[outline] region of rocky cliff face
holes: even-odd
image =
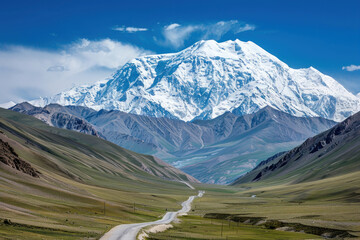
[[[85,120],[68,114],[60,113],[55,113],[51,115],[51,126],[72,130],[90,135],[99,136],[98,132],[96,131],[94,127]]]

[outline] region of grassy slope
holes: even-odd
[[[0,216],[4,219],[10,219],[14,224],[10,225],[0,224],[0,236],[5,239],[77,239],[87,237],[97,238],[114,225],[125,223],[153,220],[165,212],[165,208],[172,209],[178,209],[181,202],[194,192],[183,184],[164,179],[187,179],[186,175],[152,157],[137,154],[95,137],[50,127],[32,117],[19,114],[11,111],[0,109],[0,137],[5,141],[9,142],[22,159],[26,160],[41,173],[40,179],[31,177],[0,163]]]
[[[148,240],[190,239],[223,240],[271,240],[275,239],[280,240],[287,240],[322,239],[318,236],[307,234],[291,232],[284,232],[266,229],[256,226],[243,224],[239,224],[225,220],[207,219],[192,215],[181,217],[182,224],[175,224],[174,227],[162,233],[150,234]]]

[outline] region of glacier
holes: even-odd
[[[300,69],[293,69],[286,64],[251,41],[245,42],[238,40],[231,40],[219,43],[213,40],[202,40],[179,52],[175,53],[152,55],[135,58],[127,63],[115,72],[110,78],[91,85],[76,87],[58,94],[52,97],[42,98],[31,101],[31,104],[42,107],[51,103],[55,103],[63,105],[76,105],[89,107],[94,109],[119,110],[124,112],[157,117],[166,117],[185,121],[213,119],[227,112],[232,112],[238,115],[251,114],[266,106],[270,106],[281,111],[300,117],[322,117],[336,121],[340,121],[360,110],[360,98],[347,90],[333,78],[322,73],[312,67]]]

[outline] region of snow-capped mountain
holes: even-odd
[[[319,116],[337,121],[341,121],[346,117],[360,110],[360,99],[348,91],[340,84],[332,78],[323,74],[312,67],[304,69],[293,69],[280,60],[252,42],[243,42],[239,40],[218,43],[212,40],[198,42],[178,53],[145,56],[134,59],[123,66],[108,80],[97,83],[91,86],[77,87],[49,98],[35,100],[30,103],[39,106],[43,106],[53,102],[63,105],[78,105],[85,106],[95,109],[120,110],[126,112],[159,117],[167,117],[190,121],[194,119],[211,119],[221,115],[227,111],[240,115],[253,113],[268,105],[284,112],[297,116]]]

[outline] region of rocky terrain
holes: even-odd
[[[21,159],[11,146],[10,147],[9,143],[4,141],[0,138],[0,162],[9,166],[17,170],[29,175],[33,177],[37,177],[38,178],[40,173],[34,168],[31,165],[31,164]]]
[[[39,119],[51,126],[65,129],[72,130],[90,135],[94,135],[95,136],[100,137],[99,133],[95,129],[94,127],[85,120],[76,116],[72,114],[68,114],[67,112],[56,112],[52,111],[51,107],[47,108],[35,107],[30,104],[26,102],[20,105],[16,105],[11,108],[12,110],[34,116]]]

